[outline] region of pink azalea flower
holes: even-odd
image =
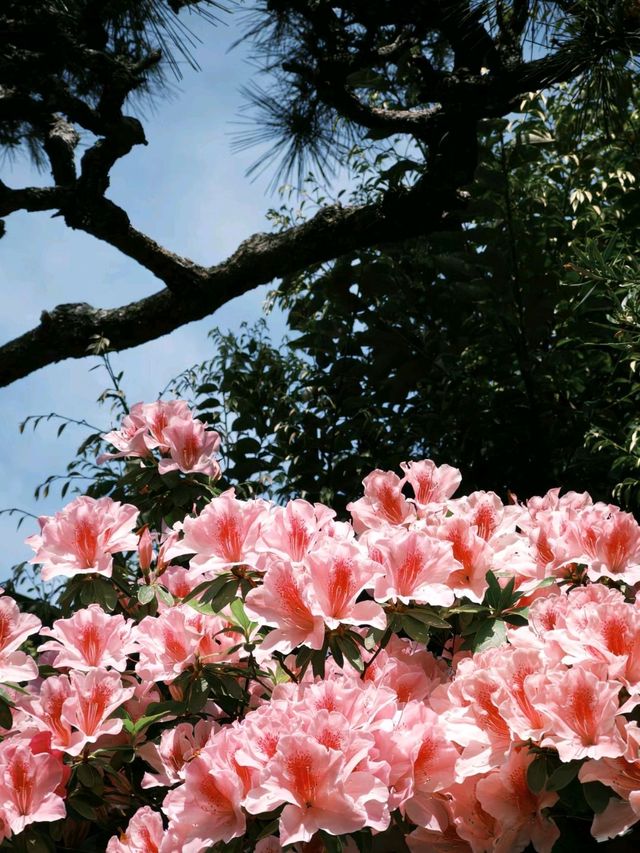
[[[287,653],[302,644],[306,645],[314,649],[321,649],[324,642],[325,626],[323,617],[316,614],[320,607],[311,597],[312,586],[308,570],[284,561],[275,561],[265,573],[262,586],[250,591],[245,600],[247,615],[259,624],[275,627],[258,649],[258,656],[262,659],[269,653],[276,650]]]
[[[497,537],[513,533],[524,512],[523,508],[513,505],[505,506],[497,495],[493,492],[476,491],[467,496],[448,501],[448,508],[455,516],[466,518],[475,529],[476,535],[488,542],[493,540]]]
[[[539,579],[551,576],[562,576],[566,567],[571,565],[579,554],[579,550],[571,540],[571,517],[566,513],[558,511],[538,512],[533,524],[527,527],[528,536],[531,546],[532,558],[537,570],[536,575]]]
[[[382,574],[376,579],[374,595],[375,599],[382,602],[392,600],[407,603],[417,601],[433,605],[450,606],[454,600],[454,593],[447,584],[452,565],[452,555],[451,546],[420,531],[409,531],[399,530],[391,536],[376,539],[375,547],[382,557]]]
[[[184,783],[167,795],[162,807],[170,822],[162,853],[172,853],[179,850],[183,853],[198,853],[219,842],[229,843],[233,839],[243,835],[246,828],[246,821],[242,806],[245,795],[252,783],[252,773],[238,766],[234,759],[238,744],[237,732],[229,729],[223,729],[187,764]]]
[[[47,752],[33,752],[28,741],[20,738],[13,738],[5,741],[0,746],[0,815],[13,834],[19,834],[28,824],[59,820],[67,815],[64,802],[58,790],[63,780],[65,767],[59,755],[53,755]]]
[[[460,484],[462,478],[459,470],[446,464],[437,467],[431,459],[412,462],[403,462],[400,467],[405,471],[405,479],[413,488],[416,504],[422,509],[431,504],[442,503],[452,496]]]
[[[620,683],[603,680],[593,672],[580,667],[575,667],[564,672],[552,674],[543,696],[533,704],[547,720],[547,734],[540,744],[544,747],[556,748],[562,762],[585,758],[617,758],[625,753],[625,741],[620,732],[622,718],[618,717],[620,710],[618,695],[621,687]]]
[[[344,542],[326,545],[309,554],[305,561],[310,571],[310,578],[315,600],[311,608],[314,614],[322,617],[326,626],[330,629],[336,629],[340,624],[357,625],[367,625],[377,628],[386,628],[386,617],[381,607],[373,601],[355,601],[362,591],[373,587],[375,580],[380,574],[380,565],[369,559],[355,543]]]
[[[145,743],[138,749],[138,753],[157,773],[145,773],[141,784],[141,788],[147,788],[161,786],[169,787],[183,780],[188,762],[200,752],[207,742],[215,724],[211,721],[205,720],[199,720],[194,727],[188,723],[179,723],[176,727],[162,732],[159,746],[152,742]]]
[[[606,758],[586,761],[580,769],[578,778],[583,783],[598,782],[611,788],[620,799],[612,797],[603,811],[595,815],[592,827],[592,835],[600,842],[620,835],[640,820],[640,731],[635,723],[627,725],[628,746],[624,757],[614,759]]]
[[[42,516],[39,520],[41,532],[25,540],[36,552],[35,557],[29,562],[42,564],[42,579],[47,580],[59,575],[70,577],[79,574],[97,573],[107,577],[111,576],[114,553],[137,550],[137,538],[133,532],[139,512],[134,506],[113,501],[107,497],[97,499],[83,496],[74,500],[53,517]]]
[[[106,669],[112,668],[120,672],[125,670],[128,656],[137,650],[137,644],[132,637],[133,624],[126,621],[122,615],[107,615],[98,604],[91,604],[87,608],[77,611],[71,618],[55,620],[53,628],[42,627],[41,635],[53,638],[40,646],[40,651],[51,651],[57,653],[52,665],[58,669],[66,667],[82,671],[87,671],[97,667]]]
[[[363,479],[364,497],[347,505],[347,510],[351,513],[356,532],[360,533],[366,529],[376,529],[390,525],[400,525],[415,518],[415,512],[413,507],[406,499],[402,493],[402,487],[405,481],[393,472],[376,469]]]
[[[18,650],[21,644],[31,635],[36,634],[41,625],[40,620],[34,615],[21,613],[18,606],[14,600],[6,595],[0,598],[0,683],[7,682],[15,683],[34,680],[38,677],[38,668],[33,658]]]
[[[298,499],[288,502],[285,507],[275,507],[272,513],[265,517],[257,550],[267,550],[283,558],[296,562],[301,562],[323,531],[335,516],[335,511],[319,503],[314,504]]]
[[[613,606],[611,601],[586,603],[581,608],[571,607],[566,616],[565,629],[557,632],[557,641],[564,651],[563,662],[567,664],[579,664],[588,668],[591,662],[605,664],[609,679],[622,682],[631,694],[640,694],[640,610],[626,605],[620,596],[619,606]]]
[[[250,790],[244,802],[246,810],[252,814],[266,813],[284,804],[280,820],[280,838],[283,845],[310,840],[317,831],[322,830],[334,835],[353,833],[367,825],[368,815],[366,804],[368,800],[386,802],[388,795],[386,788],[369,773],[353,772],[340,752],[326,747],[304,734],[285,734],[279,740],[277,750],[266,777],[260,785]]]
[[[119,836],[113,836],[109,841],[106,848],[106,853],[158,853],[163,842],[164,830],[161,815],[149,807],[145,806],[137,810],[131,819],[125,832]]]
[[[150,455],[150,451],[145,441],[148,427],[144,414],[144,403],[137,403],[131,407],[130,413],[123,418],[120,428],[103,435],[102,438],[116,448],[118,452],[114,453],[104,453],[97,457],[96,461],[99,466],[108,460],[129,457],[145,457]]]
[[[431,706],[441,715],[448,739],[464,748],[456,768],[458,781],[499,767],[511,746],[512,732],[501,712],[502,704],[508,696],[508,691],[495,665],[505,652],[505,647],[477,654],[473,657],[460,661],[455,677],[447,688],[437,688],[431,698]]]
[[[472,853],[473,848],[457,834],[455,825],[449,824],[444,831],[427,829],[421,826],[405,837],[410,853]]]
[[[425,700],[431,694],[435,687],[448,681],[447,666],[445,662],[438,659],[418,643],[392,635],[387,645],[367,668],[364,679],[394,691],[399,704],[404,704],[411,700]]]
[[[212,430],[206,430],[204,424],[198,420],[173,418],[163,432],[164,440],[168,446],[169,458],[162,458],[159,463],[158,470],[161,476],[177,469],[186,474],[191,473],[203,473],[212,478],[220,477],[220,467],[212,455],[218,450],[220,443],[220,437],[218,433]]]
[[[447,805],[450,812],[450,819],[459,837],[468,843],[468,849],[476,853],[486,853],[494,850],[494,844],[498,837],[497,822],[493,815],[484,809],[477,795],[477,784],[483,777],[476,776],[466,779],[463,784],[457,784],[450,787],[448,792],[450,799]]]
[[[175,420],[192,421],[192,414],[188,404],[184,401],[178,400],[171,401],[159,401],[148,404],[140,404],[140,416],[144,420],[148,433],[145,437],[145,443],[149,449],[159,448],[163,452],[168,452],[169,444],[165,434],[166,428]]]
[[[86,744],[96,742],[101,736],[117,734],[122,730],[122,719],[110,718],[113,712],[133,696],[134,687],[123,688],[119,674],[102,669],[94,669],[87,673],[71,672],[69,677],[70,683],[70,691],[62,706],[60,717],[62,722],[76,730],[71,733],[68,746],[62,747],[69,755],[79,755]],[[48,679],[47,683],[54,679]]]
[[[20,707],[41,731],[50,733],[52,748],[65,752],[71,743],[72,729],[70,725],[62,716],[65,701],[73,694],[68,676],[60,676],[58,677],[50,677],[41,684],[39,695],[22,697],[20,701]]]
[[[379,750],[391,766],[391,774],[389,783],[392,793],[390,808],[400,807],[401,811],[416,825],[437,829],[447,826],[448,818],[439,793],[454,783],[456,763],[459,757],[459,751],[447,738],[445,731],[436,714],[423,703],[414,701],[406,704],[398,725],[389,738],[382,737]]]
[[[561,833],[556,824],[542,813],[543,809],[553,806],[559,798],[557,793],[544,791],[540,794],[533,794],[528,786],[526,777],[527,769],[534,757],[528,755],[526,749],[513,749],[500,769],[493,772],[477,783],[476,794],[484,810],[495,818],[497,823],[493,853],[521,853],[531,842],[538,853],[550,853]]]
[[[500,676],[505,689],[502,700],[498,705],[499,714],[507,723],[515,739],[539,742],[543,736],[546,729],[547,721],[535,702],[544,702],[549,676],[549,664],[542,652],[534,649],[514,648],[509,655],[505,654],[503,661],[497,663],[496,669]]]
[[[171,565],[166,568],[162,574],[162,583],[166,588],[175,598],[180,599],[185,597],[202,582],[202,577],[195,575],[188,569],[178,566]]]
[[[182,672],[192,666],[195,662],[201,635],[190,619],[196,612],[186,606],[175,606],[162,611],[157,617],[147,616],[133,630],[133,634],[139,645],[140,657],[136,667],[136,672],[141,680],[154,682],[159,681],[171,682]]]
[[[243,501],[237,500],[232,488],[212,500],[197,518],[186,518],[183,525],[184,539],[167,549],[166,560],[185,554],[195,554],[190,563],[191,570],[198,575],[208,571],[218,575],[231,567],[244,564],[255,565],[257,560],[256,544],[259,536],[261,523],[268,510],[268,504],[262,500]]]
[[[475,533],[471,524],[463,518],[448,518],[438,529],[438,536],[443,540],[451,543],[454,562],[447,580],[448,585],[460,596],[464,595],[474,602],[481,602],[487,589],[486,573],[492,568],[493,560],[493,550],[487,542]]]
[[[11,738],[0,744],[0,816],[13,834],[19,834],[30,823],[56,821],[65,817],[66,813],[64,802],[58,791],[64,776],[64,766],[60,757],[46,752],[33,753],[28,742],[19,738]]]
[[[587,565],[587,573],[592,582],[604,577],[631,585],[640,582],[640,527],[631,514],[622,512],[616,508],[597,505],[592,509],[585,512],[580,516],[576,525],[574,538],[577,548],[581,546],[582,552],[577,555],[576,560]]]
[[[593,505],[593,501],[588,493],[577,493],[572,491],[568,492],[564,495],[560,496],[560,487],[551,489],[543,496],[534,496],[527,501],[527,507],[532,519],[536,519],[539,513],[558,510],[563,512],[574,513]]]

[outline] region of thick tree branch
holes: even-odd
[[[15,189],[7,186],[0,180],[0,217],[6,216],[19,210],[23,210],[32,212],[59,209],[67,195],[63,187],[31,187]]]
[[[464,195],[434,182],[423,182],[410,191],[388,197],[384,202],[358,207],[331,206],[323,209],[307,222],[278,234],[257,234],[246,240],[228,260],[207,270],[193,265],[191,271],[182,268],[180,275],[189,286],[178,293],[166,288],[149,297],[113,310],[96,309],[85,303],[59,306],[51,312],[44,312],[39,326],[0,348],[0,386],[5,386],[43,366],[68,358],[86,356],[94,336],[107,337],[113,350],[129,348],[160,337],[189,322],[205,317],[230,300],[260,285],[293,273],[309,265],[328,261],[344,253],[365,247],[431,233],[454,226],[457,212],[465,205]],[[167,276],[180,265],[166,252]]]

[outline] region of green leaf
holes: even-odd
[[[411,618],[416,619],[426,625],[437,628],[447,629],[451,629],[451,624],[444,619],[436,612],[430,608],[422,607],[415,607],[410,610],[407,613]]]
[[[528,624],[528,619],[523,615],[519,613],[513,613],[505,612],[501,614],[501,619],[508,623],[519,627],[524,626]]]
[[[102,777],[98,770],[92,765],[89,763],[81,763],[77,769],[77,778],[83,786],[90,789],[102,785],[103,781]]]
[[[361,657],[361,651],[357,643],[349,633],[338,637],[338,644],[344,656],[354,667],[357,671],[362,672],[364,669],[364,663]]]
[[[565,787],[576,777],[584,761],[575,760],[561,765],[551,773],[546,784],[546,790],[551,791],[559,791]]]
[[[324,649],[314,651],[311,657],[312,670],[314,677],[324,678],[326,654],[327,650],[326,643]]]
[[[547,779],[547,766],[545,757],[541,756],[533,760],[527,769],[526,778],[529,789],[535,794],[539,794],[544,790]]]
[[[598,781],[583,783],[583,790],[584,796],[590,808],[597,814],[601,813],[606,807],[610,799],[615,794],[612,790]]]
[[[153,585],[145,585],[147,584],[139,586],[137,594],[137,598],[140,604],[145,605],[149,604],[153,600],[155,599],[156,593],[157,588]]]
[[[108,612],[113,612],[117,604],[118,596],[115,586],[109,581],[105,579],[102,579],[96,583],[96,601]]]
[[[488,588],[486,592],[484,601],[492,610],[499,610],[502,593],[502,589],[495,575],[492,571],[488,571],[485,576],[488,584]]]
[[[343,655],[342,650],[338,641],[337,637],[333,636],[330,641],[329,646],[332,655],[338,667],[343,668],[344,664],[344,659]]]
[[[481,624],[475,634],[472,647],[473,651],[478,652],[501,645],[506,639],[506,627],[504,621],[495,619],[497,620],[489,620]]]
[[[11,729],[13,724],[12,712],[10,704],[4,698],[0,698],[0,726],[4,729]]]
[[[224,573],[216,578],[212,581],[206,581],[198,585],[185,596],[181,599],[182,603],[190,603],[204,593],[213,590],[213,596],[226,583],[228,582],[230,576],[229,573]]]
[[[413,618],[409,615],[403,613],[401,620],[402,630],[404,630],[410,638],[415,640],[420,643],[427,644],[429,640],[430,636],[428,628],[425,624],[418,620]]]
[[[236,598],[238,588],[239,580],[234,578],[221,588],[218,593],[210,600],[211,606],[214,612],[217,613]],[[204,601],[205,596],[203,596]]]
[[[79,816],[94,823],[97,821],[97,815],[95,808],[87,798],[79,795],[73,795],[68,798],[67,802]]]
[[[156,588],[158,598],[165,604],[171,608],[175,603],[173,595],[167,590],[159,584]]]
[[[245,611],[243,601],[237,598],[231,602],[230,609],[235,622],[243,631],[247,636],[256,623],[251,622]]]
[[[462,604],[446,610],[447,615],[451,615],[463,613],[477,614],[478,613],[488,612],[488,608],[482,604]]]

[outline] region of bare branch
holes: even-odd
[[[59,209],[66,195],[64,188],[58,187],[31,187],[15,189],[9,187],[0,180],[0,217],[5,216],[19,210],[23,210],[32,212]]]
[[[310,221],[277,234],[257,234],[245,241],[227,261],[205,270],[194,265],[191,270],[179,269],[184,287],[171,291],[168,287],[151,296],[116,309],[101,310],[84,303],[59,306],[51,312],[44,312],[39,326],[0,348],[0,386],[5,386],[43,366],[71,357],[85,357],[95,335],[109,339],[112,350],[126,349],[160,337],[189,322],[205,317],[230,300],[262,284],[291,274],[311,264],[321,263],[362,247],[395,241],[454,227],[457,213],[467,203],[464,195],[443,186],[420,182],[413,190],[391,196],[381,203],[355,207],[330,206],[320,210]],[[158,246],[158,251],[166,254],[166,276],[180,267],[180,263]]]

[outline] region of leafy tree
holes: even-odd
[[[223,412],[233,432],[244,435],[239,443],[230,442],[228,476],[235,483],[254,477],[254,488],[285,498],[292,492],[343,505],[372,467],[395,468],[405,458],[427,456],[462,467],[467,488],[491,487],[503,494],[509,489],[522,496],[542,492],[559,483],[609,500],[615,480],[611,453],[594,454],[584,445],[585,434],[594,426],[618,434],[621,424],[632,423],[637,447],[637,389],[629,386],[628,358],[638,359],[637,287],[617,299],[618,317],[626,317],[628,357],[621,353],[620,326],[611,323],[612,289],[597,282],[588,285],[577,271],[583,254],[610,245],[611,233],[632,234],[640,211],[634,175],[638,156],[638,114],[630,111],[620,133],[604,136],[593,108],[577,129],[573,88],[567,87],[551,96],[533,96],[523,119],[485,124],[474,191],[464,226],[401,246],[360,252],[287,279],[273,297],[286,311],[294,336],[283,352],[271,346],[260,328],[237,337],[214,334],[215,357],[181,378],[175,388],[182,395],[201,391],[200,407],[216,423]],[[361,177],[353,201],[375,198],[394,170],[417,167],[394,150],[371,163],[356,153],[353,167]],[[288,228],[296,214],[285,207],[273,216]]]
[[[268,81],[249,95],[258,129],[249,127],[242,143],[274,139],[273,156],[284,154],[287,168],[310,156],[325,173],[354,141],[405,139],[417,168],[398,163],[374,197],[364,204],[323,204],[311,219],[275,233],[250,236],[225,263],[208,268],[176,255],[133,227],[126,212],[108,194],[110,169],[146,138],[141,122],[127,111],[136,105],[134,95],[151,92],[171,63],[171,49],[183,48],[175,17],[184,6],[211,16],[217,5],[206,0],[108,0],[6,0],[0,12],[0,143],[6,150],[25,145],[48,167],[51,181],[41,186],[12,188],[0,182],[0,217],[16,211],[54,211],[67,225],[104,240],[151,271],[164,285],[155,295],[112,310],[96,309],[85,303],[62,305],[43,315],[39,326],[0,348],[0,383],[7,384],[42,366],[69,357],[83,357],[96,344],[116,350],[137,345],[207,315],[232,298],[256,286],[365,249],[418,236],[448,232],[469,218],[468,208],[482,185],[474,182],[481,122],[513,112],[523,94],[577,79],[577,104],[599,103],[611,127],[626,108],[640,21],[636,0],[490,0],[438,0],[429,3],[380,0],[258,0],[250,5],[247,34]],[[81,137],[87,148],[78,155]]]

